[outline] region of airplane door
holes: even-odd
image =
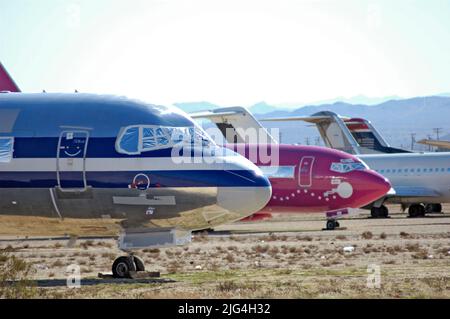
[[[73,189],[87,189],[86,174],[86,156],[89,137],[89,132],[85,131],[63,131],[60,135],[57,153],[57,180],[59,188],[68,190]]]
[[[311,187],[312,185],[312,179],[313,167],[315,159],[315,157],[309,156],[303,156],[301,160],[299,168],[299,186],[302,187]]]

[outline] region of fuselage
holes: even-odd
[[[37,216],[51,218],[114,219],[121,223],[123,228],[135,231],[150,228],[174,228],[193,230],[206,228],[240,219],[263,208],[271,196],[271,185],[256,166],[242,156],[218,146],[187,116],[177,109],[154,105],[121,97],[84,94],[30,94],[8,93],[0,95],[0,215]]]
[[[450,153],[411,153],[403,154],[389,154],[359,155],[358,157],[368,164],[370,168],[375,170],[387,178],[388,178],[398,195],[388,199],[392,202],[403,203],[437,203],[450,202]]]
[[[358,208],[366,205],[384,196],[390,189],[390,183],[382,176],[369,168],[355,156],[339,151],[322,147],[308,146],[299,146],[279,144],[257,144],[253,145],[237,144],[231,144],[227,146],[245,156],[258,166],[269,179],[272,185],[272,197],[268,204],[261,212],[327,212],[347,208]]]

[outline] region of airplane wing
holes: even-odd
[[[429,145],[438,147],[443,148],[450,149],[450,141],[431,140],[427,139],[424,139],[419,141],[418,142],[418,143],[426,145]]]
[[[395,193],[396,194],[388,193],[388,197],[439,197],[440,195],[439,193],[432,189],[424,187],[408,186],[399,186],[401,187],[397,187],[394,189]]]
[[[21,92],[19,88],[8,73],[2,64],[0,62],[0,92],[2,91],[17,92]]]

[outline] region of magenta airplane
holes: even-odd
[[[232,126],[220,120],[221,110],[196,113],[192,118],[208,118],[213,120],[224,135],[225,131],[232,129],[235,133],[232,138],[228,138],[229,143],[226,147],[236,151],[258,165],[271,182],[273,195],[266,207],[246,220],[253,220],[270,218],[272,213],[292,213],[315,212],[326,213],[327,219],[326,227],[330,230],[340,226],[336,219],[349,214],[352,209],[360,208],[381,198],[391,189],[391,185],[384,177],[372,170],[357,157],[344,152],[323,147],[284,145],[272,140],[265,144],[245,145]],[[20,92],[20,90],[0,63],[0,91]],[[248,112],[239,126],[244,129],[248,128],[254,118]],[[260,161],[260,154],[276,154],[277,161]]]
[[[355,156],[339,151],[322,147],[275,144],[267,145],[263,144],[251,145],[229,144],[225,146],[237,152],[246,157],[256,164],[270,180],[272,187],[272,197],[268,204],[261,211],[246,219],[251,220],[270,218],[272,213],[304,213],[309,212],[326,213],[327,219],[327,229],[331,230],[339,226],[337,219],[349,214],[351,210],[362,207],[384,196],[390,190],[391,186],[387,179],[372,170]],[[279,152],[279,165],[265,164],[259,160],[253,160],[251,154],[260,154],[261,150],[268,153]]]
[[[215,123],[220,132],[212,135],[222,135],[226,141],[226,147],[239,153],[257,165],[270,180],[272,187],[272,198],[264,209],[244,220],[254,220],[270,218],[272,213],[294,213],[317,212],[326,213],[327,218],[326,229],[331,230],[339,226],[337,219],[349,214],[354,209],[362,207],[385,196],[391,190],[391,185],[387,179],[371,169],[356,156],[337,150],[322,147],[279,144],[268,133],[264,143],[250,144],[244,143],[249,139],[241,133],[254,127],[252,122],[257,120],[243,108],[237,107],[193,113],[189,115],[196,119],[208,119]],[[267,161],[268,157],[277,161]],[[225,118],[232,118],[232,121],[225,120]]]

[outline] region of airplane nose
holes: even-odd
[[[363,172],[363,176],[361,176],[358,187],[359,207],[365,206],[381,198],[387,194],[391,188],[391,184],[388,179],[374,171],[368,170]]]
[[[237,214],[236,220],[241,219],[259,211],[266,206],[270,199],[272,194],[272,188],[270,182],[267,177],[265,177],[259,168],[248,160],[244,159],[246,161],[241,161],[238,163],[233,163],[233,170],[227,169],[226,170],[228,178],[232,181],[233,187],[220,187],[218,191],[217,200],[218,205],[226,210],[231,211]]]

